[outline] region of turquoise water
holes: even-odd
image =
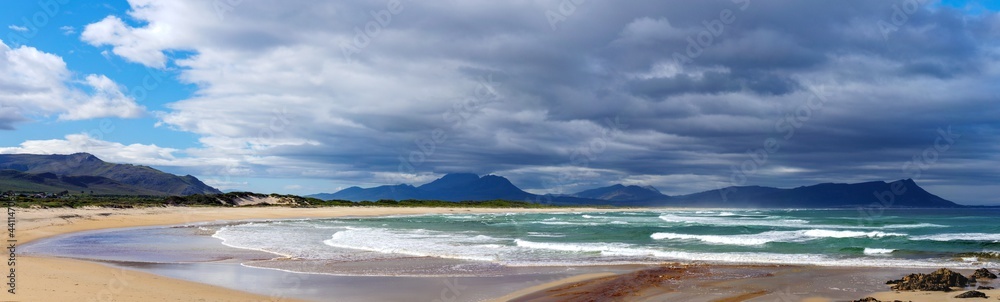
[[[833,266],[879,267],[949,267],[953,268],[998,267],[996,259],[958,255],[970,252],[1000,252],[1000,211],[979,209],[935,209],[931,210],[886,210],[876,215],[853,210],[670,210],[504,214],[465,214],[295,220],[246,223],[219,227],[213,236],[229,246],[266,252],[305,260],[354,261],[376,261],[430,257],[506,266],[568,266],[657,263],[666,261],[755,264],[799,264]]]

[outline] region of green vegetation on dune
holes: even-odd
[[[75,208],[88,206],[122,208],[175,206],[243,207],[253,206],[260,207],[268,206],[279,207],[434,207],[457,208],[557,208],[555,206],[519,201],[498,200],[453,202],[436,200],[388,200],[353,202],[342,200],[323,200],[292,195],[266,194],[247,192],[232,192],[220,194],[199,194],[184,196],[142,196],[104,195],[71,195],[58,198],[38,198],[26,196],[5,196],[5,198],[14,198],[16,207],[39,207],[44,208],[67,207]],[[266,203],[247,205],[240,205],[248,201],[259,201],[264,200],[278,202],[273,204]]]

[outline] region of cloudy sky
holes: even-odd
[[[595,1],[591,0],[471,1],[234,1],[44,1],[4,2],[0,22],[0,153],[92,153],[107,161],[150,165],[177,174],[192,174],[221,189],[302,194],[331,192],[350,186],[427,182],[448,172],[494,173],[533,193],[563,193],[616,183],[653,185],[667,194],[683,194],[735,185],[791,187],[822,182],[854,182],[912,178],[933,193],[963,204],[1000,204],[1000,4],[995,1],[908,0],[904,1]]]

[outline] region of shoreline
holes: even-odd
[[[627,300],[652,301],[660,299],[687,301],[764,301],[779,299],[786,301],[827,301],[852,300],[872,296],[882,300],[949,301],[962,290],[949,293],[908,292],[898,293],[889,291],[884,281],[915,272],[925,272],[931,269],[831,267],[800,265],[749,265],[697,264],[710,272],[704,275],[679,276],[673,280],[680,285],[670,288],[647,284],[636,288],[643,293],[631,296]],[[125,209],[97,208],[17,209],[17,237],[19,245],[54,236],[94,230],[250,220],[442,214],[500,213],[593,212],[647,210],[641,209],[565,208],[531,209],[509,208],[434,208],[358,207],[302,208],[256,207],[240,208],[158,207]],[[99,300],[134,301],[183,301],[193,297],[222,301],[252,301],[267,300],[304,301],[289,298],[274,290],[278,297],[252,293],[229,286],[217,286],[184,278],[96,261],[44,256],[19,255],[18,294],[12,298],[31,300],[46,299],[62,300],[94,297]],[[484,301],[553,301],[559,299],[546,299],[547,293],[554,295],[568,287],[584,286],[590,288],[600,288],[606,282],[631,283],[631,275],[657,267],[639,265],[629,269],[615,268],[615,272],[588,270],[568,272],[540,284],[536,281],[524,283],[520,287],[507,283],[505,294]],[[866,281],[836,288],[826,288],[848,279],[862,279]],[[826,281],[801,284],[795,282],[813,279]],[[992,297],[1000,296],[1000,291],[983,291]]]
[[[123,228],[178,225],[198,223],[264,219],[289,219],[468,213],[518,213],[626,211],[631,209],[563,208],[528,209],[520,208],[420,208],[398,207],[338,207],[316,208],[255,207],[239,208],[193,207],[166,207],[122,209],[87,207],[83,208],[57,208],[43,209],[15,208],[17,245],[21,246],[40,239],[88,231]],[[248,293],[244,291],[175,278],[119,267],[96,261],[34,255],[17,255],[18,267],[16,294],[9,297],[27,301],[46,300],[77,300],[83,297],[91,297],[99,301],[186,301],[193,297],[216,301],[261,301],[266,300],[297,301],[301,300]]]

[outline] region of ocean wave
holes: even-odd
[[[774,219],[770,220],[760,219],[728,218],[709,216],[683,216],[672,214],[665,214],[658,217],[664,221],[678,223],[689,223],[715,225],[743,225],[766,226],[791,227],[799,227],[810,222],[802,219]]]
[[[620,243],[566,243],[544,242],[539,242],[516,239],[515,243],[517,247],[532,249],[548,250],[565,252],[588,253],[599,253],[606,256],[653,256],[660,251],[649,249],[638,248],[632,245]]]
[[[528,232],[526,236],[535,237],[548,237],[553,238],[564,237],[567,235],[554,233],[533,232]]]
[[[867,255],[887,255],[892,253],[896,251],[894,249],[874,248],[864,248],[863,253]]]
[[[824,238],[876,238],[890,236],[905,236],[905,234],[895,233],[888,233],[877,231],[868,232],[850,231],[843,231],[816,229],[809,230],[787,231],[772,231],[755,234],[723,235],[697,235],[660,232],[650,235],[651,238],[657,240],[671,239],[688,240],[696,240],[711,244],[749,246],[755,246],[762,245],[773,242],[801,242]]]
[[[915,236],[910,237],[911,240],[919,240],[942,241],[977,241],[1000,242],[1000,234],[994,233],[946,233],[942,234]]]
[[[800,219],[790,219],[783,216],[767,216],[763,217],[735,216],[687,216],[672,214],[664,214],[659,216],[659,219],[667,222],[712,225],[735,226],[764,226],[798,228],[822,228],[845,229],[907,229],[924,228],[947,227],[943,225],[927,223],[907,224],[893,224],[878,226],[854,225],[818,224],[810,224],[810,220]]]
[[[838,231],[834,230],[812,229],[804,232],[804,235],[809,237],[824,238],[856,238],[863,237],[874,238],[894,236],[906,236],[906,234],[898,233],[889,233],[878,231],[865,232],[859,231]]]
[[[945,225],[926,223],[918,223],[916,224],[901,224],[891,225],[893,224],[881,226],[878,228],[892,229],[896,229],[919,228],[934,228],[949,227]]]
[[[578,222],[558,221],[539,221],[533,223],[548,225],[583,225],[592,226],[601,225],[598,223],[588,223]]]
[[[1000,263],[975,263],[941,260],[913,260],[882,257],[840,258],[814,254],[788,254],[766,253],[712,253],[671,251],[655,252],[656,257],[674,260],[693,261],[700,261],[716,263],[751,264],[782,264],[828,266],[863,267],[895,267],[918,268],[934,268],[938,267],[969,268],[987,267],[994,268],[1000,266]]]
[[[480,261],[496,261],[504,250],[500,248],[501,239],[483,235],[470,236],[458,233],[448,233],[424,230],[395,230],[376,228],[354,228],[336,232],[328,239],[323,241],[324,244],[332,247],[375,252],[387,254],[395,254],[422,257],[433,257]]]

